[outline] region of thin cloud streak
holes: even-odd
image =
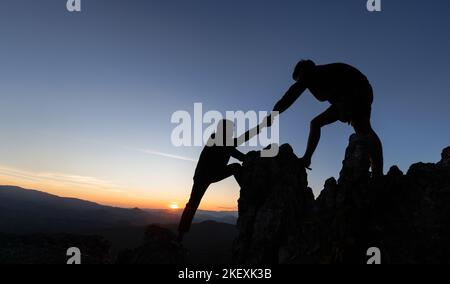
[[[85,141],[94,142],[98,144],[113,146],[124,150],[131,151],[137,151],[141,153],[167,158],[184,161],[193,162],[197,164],[198,160],[192,158],[176,155],[171,154],[153,150],[149,149],[139,149],[134,147],[121,145],[110,143],[102,142],[90,139],[82,139]]]
[[[184,161],[194,162],[196,163],[199,161],[191,158],[175,155],[170,154],[157,151],[149,150],[139,150],[140,152],[151,155],[154,155],[167,158],[179,160]]]
[[[72,175],[57,173],[39,173],[21,170],[2,166],[0,166],[0,177],[7,177],[30,181],[31,182],[44,183],[53,182],[57,183],[61,185],[74,185],[86,188],[99,190],[98,189],[108,192],[117,192],[115,193],[123,192],[118,186],[108,181],[107,181],[93,177],[84,176]]]

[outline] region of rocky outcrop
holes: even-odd
[[[450,164],[450,147],[448,147],[444,149],[441,155],[441,162],[440,160],[439,165],[444,166],[449,166]]]
[[[298,225],[308,220],[312,212],[314,197],[311,189],[307,187],[307,177],[305,169],[299,163],[290,146],[285,145],[280,148],[279,156],[271,159],[260,158],[256,155],[245,163],[243,180],[245,181],[241,191],[239,202],[239,210],[240,216],[238,222],[239,236],[235,242],[233,254],[235,262],[249,264],[287,262],[300,249],[299,245],[301,240],[307,236]],[[306,240],[301,243],[306,245]]]
[[[386,176],[375,180],[369,178],[369,163],[366,138],[353,135],[348,146],[339,179],[328,179],[319,197],[315,201],[311,190],[307,185],[307,175],[289,145],[285,145],[280,148],[280,154],[274,158],[264,158],[254,155],[243,166],[243,183],[239,205],[238,237],[235,242],[233,252],[234,263],[242,264],[301,263],[364,263],[368,261],[367,250],[372,247],[380,248],[383,263],[450,263],[450,189],[450,148],[445,149],[442,154],[442,160],[435,164],[414,164],[405,175],[396,166],[392,167]]]

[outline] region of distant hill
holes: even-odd
[[[158,219],[158,217],[139,209],[126,209],[100,205],[96,203],[70,198],[64,198],[42,192],[15,187],[7,186],[0,186],[0,231],[6,233],[77,233],[102,228],[122,226],[128,226],[145,225],[150,223],[164,221]]]
[[[238,213],[237,211],[214,211],[198,210],[194,219],[194,222],[200,223],[206,221],[212,221],[234,225],[237,223]],[[164,219],[168,221],[167,223],[175,223],[179,221],[182,213],[182,209],[178,210],[160,209],[142,209],[145,211],[155,216],[164,216]]]
[[[148,209],[142,210],[137,208],[131,209],[106,206],[91,202],[78,199],[61,197],[38,191],[9,186],[0,186],[0,232],[9,233],[71,233],[90,232],[94,229],[104,229],[113,227],[144,226],[152,223],[165,224],[176,224],[179,220],[182,211]],[[199,211],[194,222],[213,221],[231,224],[236,224],[237,212],[223,212]]]

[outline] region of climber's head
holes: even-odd
[[[218,124],[216,133],[216,137],[217,139],[226,143],[225,145],[230,145],[226,142],[230,142],[233,140],[234,134],[234,128],[235,126],[233,121],[225,119],[222,119]]]
[[[294,71],[293,74],[293,78],[295,81],[299,81],[302,78],[307,74],[313,70],[316,66],[316,64],[311,60],[301,60],[296,66]]]

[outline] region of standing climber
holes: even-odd
[[[311,160],[320,140],[322,127],[338,121],[351,124],[358,135],[368,136],[370,142],[369,149],[369,154],[371,162],[372,173],[375,178],[383,175],[383,155],[382,144],[378,136],[371,126],[371,114],[373,99],[373,90],[371,85],[365,75],[355,68],[347,64],[339,63],[324,65],[316,65],[312,60],[302,60],[297,65],[293,74],[293,78],[296,82],[290,88],[280,101],[274,107],[275,112],[283,113],[308,89],[316,99],[322,102],[327,101],[332,105],[326,111],[316,117],[311,121],[309,138],[305,153],[301,161],[305,167],[310,167]]]

